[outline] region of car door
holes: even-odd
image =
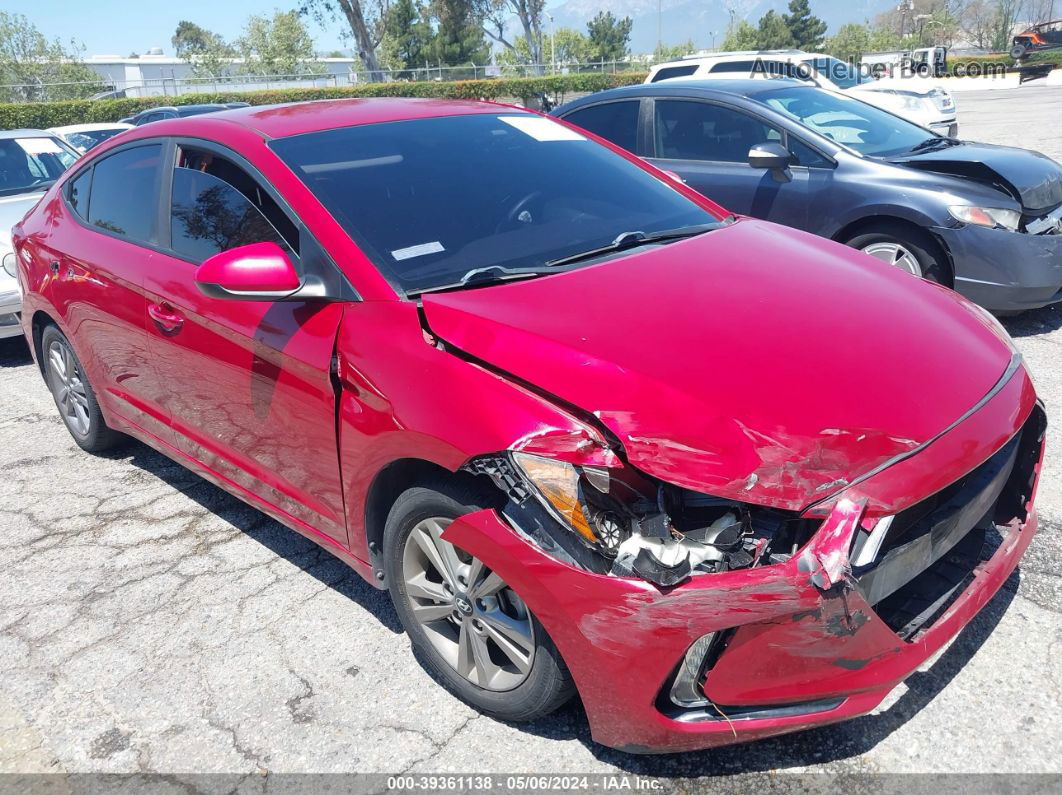
[[[150,266],[158,243],[158,202],[163,143],[150,141],[131,144],[90,163],[66,183],[60,202],[73,223],[54,223],[44,244],[52,275],[46,292],[64,322],[73,346],[95,385],[98,398],[109,412],[161,439],[169,433],[164,410],[152,400],[148,388],[153,372],[149,362],[143,275]]]
[[[145,278],[151,320],[148,327],[157,374],[156,395],[168,411],[175,447],[217,475],[309,529],[345,547],[346,535],[336,437],[336,407],[331,372],[335,339],[343,310],[342,303],[237,301],[207,297],[196,288],[193,278],[198,264],[214,254],[252,243],[275,242],[296,262],[310,244],[297,219],[280,205],[279,196],[235,153],[204,143],[178,142],[171,147],[171,163],[164,180],[164,231],[168,251],[155,259]]]
[[[649,161],[658,167],[677,173],[691,187],[732,211],[800,228],[808,228],[811,194],[821,188],[821,180],[812,180],[809,165],[791,167],[784,177],[768,170],[752,168],[748,162],[748,152],[754,145],[772,142],[786,145],[786,136],[783,130],[749,113],[717,102],[683,98],[654,98],[652,112],[652,137]],[[805,146],[805,158],[814,151]]]

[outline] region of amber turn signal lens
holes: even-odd
[[[565,462],[517,452],[513,454],[513,460],[532,484],[536,487],[540,495],[553,510],[578,533],[592,543],[597,540],[579,500],[579,491],[578,487],[579,473],[574,466]]]

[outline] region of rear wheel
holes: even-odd
[[[1027,49],[1025,45],[1021,44],[1014,44],[1009,52],[1011,58],[1015,60],[1019,60],[1025,56]]]
[[[517,593],[481,561],[440,537],[453,520],[481,507],[474,490],[442,480],[404,491],[388,514],[384,542],[389,589],[397,612],[416,651],[437,680],[465,702],[491,716],[510,721],[526,721],[545,716],[565,703],[575,691],[571,677],[553,642]]]
[[[846,241],[848,245],[909,273],[940,284],[949,284],[946,260],[942,251],[929,235],[921,230],[898,224],[884,223],[863,231]]]
[[[56,326],[50,325],[43,330],[41,344],[45,378],[65,425],[76,443],[88,452],[100,452],[112,447],[123,439],[122,435],[109,428],[104,420],[93,390],[81,364],[68,340]]]

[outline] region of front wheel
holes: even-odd
[[[864,231],[846,241],[846,244],[891,265],[914,275],[939,284],[948,284],[946,260],[938,245],[922,230],[891,224],[883,224]]]
[[[477,494],[461,485],[442,480],[403,492],[391,510],[386,523],[384,543],[389,591],[400,619],[416,651],[437,680],[465,702],[488,715],[510,721],[530,721],[548,714],[564,704],[575,691],[571,677],[553,642],[517,593],[483,562],[440,537],[448,525],[458,517],[479,509]]]

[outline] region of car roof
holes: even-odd
[[[243,126],[269,138],[280,138],[314,132],[361,125],[451,116],[496,113],[528,112],[524,109],[502,104],[468,100],[397,98],[367,98],[324,100],[265,106],[256,106],[226,110],[210,114],[210,120],[223,120]],[[187,119],[167,121],[167,129],[176,135],[179,124],[195,125],[199,117],[191,117]]]
[[[648,96],[694,94],[714,95],[725,94],[731,96],[751,97],[785,87],[798,87],[816,91],[816,87],[801,81],[787,78],[757,79],[747,78],[738,79],[695,79],[665,80],[653,83],[645,83],[618,88],[587,95],[562,107],[590,104],[606,98],[622,96]]]
[[[55,138],[54,134],[46,130],[38,129],[23,128],[23,129],[0,130],[0,139],[26,138],[29,137],[44,137]]]
[[[825,54],[792,49],[794,50],[757,50],[739,51],[699,56],[690,56],[679,60],[663,63],[653,67],[654,71],[666,68],[693,65],[700,65],[741,61],[759,58],[764,60],[785,61],[799,62],[810,58],[820,58],[831,57]]]
[[[111,123],[92,123],[68,125],[51,128],[47,131],[58,134],[65,134],[96,131],[114,129],[130,129],[133,125],[117,122]]]

